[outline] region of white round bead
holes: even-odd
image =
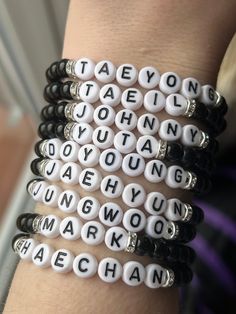
[[[156,192],[150,192],[147,196],[146,200],[144,204],[144,207],[147,212],[152,215],[158,215],[164,213],[166,209],[167,205],[167,201],[165,197],[162,193]]]
[[[55,181],[56,182],[60,180],[60,171],[63,166],[63,162],[59,160],[48,160],[47,164],[46,165],[44,170],[44,174],[45,178],[51,181]]]
[[[104,196],[110,198],[117,198],[122,194],[124,187],[122,180],[117,176],[113,175],[109,175],[105,177],[104,177],[101,183],[100,189]]]
[[[145,230],[148,235],[155,239],[162,238],[165,233],[167,224],[167,222],[164,217],[158,216],[150,216],[147,218],[147,222]]]
[[[67,184],[69,184],[74,185],[79,183],[79,176],[82,170],[80,166],[76,163],[72,162],[68,162],[63,165],[60,172],[60,177],[61,181]]]
[[[174,188],[184,188],[184,187],[186,183],[187,176],[186,172],[182,167],[178,166],[170,166],[167,170],[167,174],[165,180],[166,183],[169,187]]]
[[[38,181],[40,182],[37,182],[34,186],[31,194],[32,198],[36,201],[42,202],[43,198],[43,194],[46,189],[47,188],[49,184],[47,182],[43,181]]]
[[[87,80],[91,79],[94,75],[94,71],[95,65],[93,61],[87,58],[80,58],[80,59],[76,61],[74,68],[74,72],[76,76],[77,77],[82,80]]]
[[[144,266],[139,262],[133,261],[128,261],[130,262],[126,262],[123,266],[123,272],[122,279],[127,285],[132,286],[137,286],[141,284],[144,280],[146,275]]]
[[[62,190],[57,186],[53,185],[49,185],[45,190],[42,196],[42,200],[44,204],[50,207],[57,207],[59,196],[62,192]]]
[[[110,61],[104,60],[97,63],[94,70],[95,78],[96,76],[97,80],[103,83],[108,83],[112,82],[115,78],[116,74],[116,67]]]
[[[187,109],[187,102],[186,98],[179,94],[170,94],[166,99],[166,104],[165,109],[168,114],[172,116],[179,116],[184,115]]]
[[[64,190],[60,195],[58,199],[58,208],[64,212],[67,213],[71,213],[76,211],[77,206],[79,199],[80,199],[78,194],[75,191],[71,190]]]
[[[82,188],[86,191],[90,191],[90,192],[94,191],[98,189],[100,185],[100,183],[102,179],[101,173],[97,170],[93,168],[87,168],[83,170],[79,176],[79,183]]]
[[[58,216],[52,215],[47,215],[46,217],[45,215],[40,225],[40,233],[44,236],[48,238],[57,238],[60,234],[60,226],[61,220]]]
[[[117,81],[120,85],[128,87],[134,85],[137,80],[138,76],[138,73],[136,68],[131,64],[122,64],[122,65],[118,67],[116,74],[116,79]]]
[[[214,88],[210,85],[205,85],[201,87],[201,93],[199,98],[200,102],[201,102],[207,105],[213,105],[215,102],[215,92]]]
[[[156,138],[150,135],[146,135],[139,137],[136,147],[137,153],[141,155],[142,157],[147,158],[151,158],[155,157],[157,153],[159,148],[158,141]]]
[[[166,94],[170,94],[175,93],[179,91],[181,86],[181,80],[179,76],[176,73],[172,72],[167,72],[163,74],[162,74],[160,79],[159,86],[160,90],[164,93]]]
[[[79,219],[79,218],[71,216],[68,216],[61,221],[59,231],[60,229],[60,234],[64,239],[69,240],[76,240],[80,237],[82,225],[82,223]]]
[[[146,271],[146,276],[144,282],[147,287],[154,289],[162,287],[165,284],[166,280],[166,271],[164,268],[157,264],[149,264],[145,267]]]
[[[85,196],[87,197],[83,197],[79,202],[77,207],[77,211],[79,215],[82,219],[89,220],[91,220],[97,217],[99,212],[100,206],[100,204],[97,199],[91,196]]]
[[[98,84],[96,82],[92,81],[85,81],[81,86],[79,90],[79,95],[81,99],[85,102],[94,103],[99,99],[100,88]]]
[[[78,160],[78,152],[80,147],[76,142],[72,141],[67,141],[63,143],[60,150],[60,157],[63,161],[68,162],[74,162]]]
[[[137,115],[131,110],[127,109],[123,109],[116,114],[115,121],[116,126],[121,130],[125,130],[130,131],[134,129],[136,127],[137,123]]]
[[[132,132],[128,131],[120,131],[115,135],[114,140],[114,147],[119,151],[124,154],[130,153],[131,152],[135,149],[137,140],[135,136]]]
[[[183,203],[179,200],[175,198],[174,198],[167,200],[167,206],[166,210],[164,214],[167,219],[171,221],[178,221],[182,219],[184,217],[185,213],[185,207]]]
[[[144,229],[145,227],[146,222],[146,218],[145,214],[141,210],[133,208],[130,208],[132,209],[128,209],[124,214],[123,219],[123,224],[126,229],[131,232],[138,232]]]
[[[124,189],[122,194],[122,198],[125,204],[131,207],[138,207],[142,205],[145,201],[146,197],[146,193],[144,189],[140,184],[135,183],[131,183],[127,185],[126,185]]]
[[[160,75],[156,68],[155,68],[151,66],[146,66],[139,71],[138,81],[141,87],[148,89],[152,89],[156,87],[158,84],[160,80]]]
[[[101,88],[99,96],[100,100],[103,104],[108,105],[112,107],[116,107],[120,102],[121,96],[121,91],[119,87],[115,84],[106,84]]]
[[[51,264],[51,258],[54,252],[54,250],[50,245],[43,243],[39,243],[34,249],[32,255],[32,262],[37,266],[41,268],[46,268],[50,266]]]
[[[78,255],[77,255],[74,260],[73,263],[73,270],[76,275],[80,278],[89,278],[95,275],[97,271],[98,265],[97,259],[91,254],[89,253],[82,253]]]
[[[161,111],[165,106],[165,96],[160,91],[154,90],[150,90],[152,91],[147,92],[144,97],[144,106],[146,110],[152,113],[155,113]]]
[[[175,120],[171,119],[166,119],[168,120],[163,120],[160,125],[159,131],[159,135],[162,140],[167,141],[176,141],[179,139],[180,139],[182,132],[182,128],[180,124],[180,123]]]
[[[62,141],[60,139],[54,138],[52,139],[47,140],[46,147],[46,155],[51,159],[59,159],[60,157],[60,148],[62,144]]]
[[[79,123],[90,123],[93,119],[94,108],[90,103],[86,102],[81,102],[75,105],[72,115],[73,117],[73,120]]]
[[[95,145],[91,144],[85,144],[87,145],[83,145],[79,150],[78,155],[78,159],[80,163],[84,166],[89,167],[93,167],[97,165],[99,161],[100,153],[100,151]]]
[[[71,271],[72,269],[73,264],[74,256],[69,250],[63,249],[59,249],[52,255],[51,262],[52,269],[56,272],[61,273],[67,273]]]
[[[198,127],[197,127],[194,125],[185,125],[182,129],[181,143],[184,145],[189,146],[197,147],[200,145],[201,141],[201,132]]]
[[[93,128],[87,123],[76,123],[73,129],[72,134],[73,140],[81,145],[87,144],[91,142],[93,133]]]
[[[93,118],[95,123],[99,126],[110,126],[114,123],[115,119],[115,112],[113,108],[111,106],[107,105],[99,105],[94,111],[94,113]]]
[[[144,171],[145,167],[145,162],[143,158],[143,157],[136,153],[130,153],[125,156],[122,163],[122,169],[125,174],[129,176],[134,177],[141,175]]]
[[[31,261],[32,259],[32,255],[35,248],[39,243],[39,242],[32,238],[28,238],[30,239],[26,239],[21,246],[19,251],[18,253],[21,259],[25,260],[26,261]]]
[[[162,181],[163,181],[166,176],[167,172],[167,168],[165,164],[162,161],[158,160],[150,160],[146,165],[144,173],[144,177],[150,182],[154,183],[158,183]]]
[[[108,172],[114,172],[118,170],[121,166],[122,162],[122,157],[121,153],[117,150],[112,148],[108,149],[107,149],[102,152],[99,159],[99,163],[102,169]]]
[[[201,86],[199,82],[199,81],[194,78],[185,78],[182,82],[181,92],[184,97],[191,99],[198,98],[201,92]]]
[[[155,115],[148,113],[140,116],[137,123],[137,128],[139,132],[143,135],[152,135],[156,134],[159,128],[160,123],[158,118]]]
[[[97,245],[103,242],[105,234],[105,230],[103,226],[100,222],[94,221],[88,221],[82,226],[81,233],[81,237],[84,242],[89,245]]]
[[[128,234],[126,230],[120,227],[114,226],[116,227],[112,227],[107,230],[105,236],[105,243],[108,248],[113,251],[124,251],[127,245],[128,238]]]
[[[135,111],[137,110],[142,106],[143,102],[143,96],[139,89],[133,88],[128,88],[123,91],[121,98],[121,102],[124,108],[128,109]]]
[[[103,258],[99,263],[98,268],[98,275],[100,278],[102,280],[107,283],[111,283],[115,282],[120,279],[120,278],[122,274],[122,267],[120,263],[117,259],[109,257],[105,257],[107,258]]]
[[[122,220],[123,216],[123,212],[119,205],[115,203],[111,202],[109,202],[102,205],[99,211],[99,218],[102,223],[107,226],[115,226],[119,224]]]
[[[105,126],[101,126],[99,127],[98,127],[94,130],[92,138],[94,145],[98,147],[99,148],[104,149],[108,148],[113,145],[114,138],[114,134],[113,130],[109,127]]]

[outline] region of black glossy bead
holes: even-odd
[[[38,130],[38,134],[40,138],[45,139],[49,139],[54,137],[55,135],[55,123],[51,121],[46,121],[48,122],[44,122],[39,125]]]
[[[52,82],[45,87],[44,92],[44,99],[49,102],[57,102],[61,97],[60,92],[60,88],[62,84],[59,82]]]
[[[181,144],[172,142],[174,143],[168,143],[166,154],[166,158],[170,161],[172,162],[179,161],[182,159],[183,153],[183,146]]]
[[[193,277],[193,273],[191,269],[185,264],[181,263],[170,264],[169,268],[173,270],[175,275],[174,284],[174,286],[182,286],[187,284],[190,283]]]
[[[172,259],[174,261],[178,261],[182,263],[192,264],[194,262],[196,255],[194,250],[190,247],[183,245],[171,245],[169,249],[170,249],[170,259]]]
[[[192,206],[193,212],[191,219],[190,218],[189,223],[196,225],[201,224],[199,223],[203,222],[204,218],[204,214],[203,210],[199,207],[195,205]]]
[[[64,59],[60,60],[57,64],[57,66],[56,70],[58,78],[64,78],[68,77],[66,70],[67,62],[70,60],[68,59]]]
[[[66,82],[62,84],[61,83],[60,90],[60,95],[61,99],[65,99],[70,100],[72,99],[70,91],[71,86],[73,82],[72,81],[68,81]]]
[[[18,229],[19,230],[23,232],[28,232],[26,226],[25,228],[25,223],[30,214],[31,213],[24,213],[18,216],[16,221],[16,225]]]
[[[193,148],[189,147],[184,147],[183,155],[182,160],[182,162],[183,166],[187,168],[190,167],[195,164],[196,160],[196,152]]]
[[[222,97],[223,99],[221,103],[218,107],[219,112],[224,116],[227,112],[228,110],[228,106],[226,102],[224,97]]]
[[[46,71],[46,77],[48,82],[53,82],[55,79],[55,69],[57,65],[58,61],[55,61],[55,63],[54,61]]]
[[[56,108],[55,104],[49,104],[43,108],[41,112],[41,118],[43,121],[47,121],[54,120],[55,118],[55,108]]]
[[[32,173],[38,176],[39,176],[41,175],[39,171],[38,166],[39,162],[40,162],[44,159],[42,158],[37,158],[32,161],[30,166],[31,168]]]
[[[170,253],[169,246],[166,242],[160,239],[158,240],[154,240],[155,246],[153,252],[153,258],[160,259],[164,259],[168,258]]]
[[[14,250],[14,246],[17,240],[20,238],[24,237],[29,238],[30,237],[29,234],[23,233],[18,233],[20,234],[16,234],[12,239],[12,241],[11,245],[13,250]]]
[[[213,157],[210,153],[203,151],[198,151],[197,153],[196,151],[196,156],[195,165],[198,169],[203,170],[205,172],[210,173],[212,172],[213,164]]]
[[[176,241],[184,243],[187,243],[191,241],[195,238],[196,234],[196,228],[192,225],[185,224],[181,223],[175,223],[178,224],[179,230],[178,239],[177,237]]]
[[[194,113],[192,117],[201,121],[205,120],[207,114],[207,110],[206,106],[202,103],[198,102]]]
[[[29,215],[24,221],[24,229],[25,229],[27,233],[33,234],[35,233],[33,229],[33,222],[35,218],[39,216],[38,214],[29,214]]]
[[[147,255],[153,252],[155,247],[152,238],[149,237],[145,235],[139,238],[135,251],[136,254],[141,255]]]
[[[55,114],[57,119],[63,121],[67,120],[66,119],[65,114],[65,108],[68,103],[66,102],[60,102],[55,108]]]
[[[50,67],[50,71],[53,78],[52,82],[53,81],[55,81],[59,79],[59,77],[57,73],[57,67],[59,62],[57,61],[53,63],[52,63]]]
[[[56,137],[62,140],[66,140],[65,139],[64,133],[65,123],[61,122],[61,123],[56,124],[55,129],[55,133]]]
[[[41,140],[37,142],[34,147],[34,150],[37,156],[41,157],[42,155],[40,150],[40,146],[44,140]]]

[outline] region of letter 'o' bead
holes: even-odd
[[[59,227],[61,237],[62,237],[67,240],[76,240],[80,237],[82,225],[82,223],[79,219],[79,218],[72,216],[68,216],[62,220],[60,224],[60,229]]]
[[[73,266],[74,256],[69,250],[63,249],[59,249],[52,255],[51,262],[52,269],[56,272],[61,273],[67,273],[71,271]]]
[[[73,263],[73,270],[76,275],[80,278],[89,278],[95,275],[97,271],[98,265],[97,259],[92,254],[88,253],[82,253],[78,255],[77,255],[74,260]]]
[[[122,64],[122,65],[118,67],[116,74],[116,79],[119,84],[123,86],[129,87],[133,85],[137,80],[138,76],[138,72],[136,68],[131,64]]]
[[[158,84],[160,80],[160,75],[156,68],[155,68],[151,66],[149,66],[142,68],[139,72],[138,81],[141,87],[148,89],[151,89],[155,88]]]
[[[111,61],[104,60],[97,63],[94,70],[95,78],[96,76],[97,80],[103,83],[108,83],[112,82],[115,78],[116,74],[116,68]]]
[[[60,158],[65,162],[73,162],[77,161],[78,157],[78,152],[80,147],[77,142],[71,141],[67,141],[63,143],[60,150]]]
[[[110,126],[114,123],[115,119],[115,115],[116,115],[114,110],[111,106],[107,105],[99,105],[94,111],[93,118],[95,123],[99,126]]]
[[[98,275],[103,282],[112,283],[118,281],[122,275],[122,266],[118,260],[114,258],[109,257],[105,257],[107,258],[103,258],[99,263],[98,268]]]
[[[50,266],[51,264],[51,258],[54,252],[54,250],[50,245],[43,243],[41,243],[35,247],[32,254],[32,260],[35,265],[41,268],[46,268]]]
[[[163,74],[162,74],[160,79],[159,86],[160,90],[164,93],[166,94],[170,94],[175,93],[179,91],[181,87],[181,80],[179,76],[176,73],[172,72],[167,72]]]
[[[107,149],[102,152],[99,159],[99,163],[102,169],[108,172],[114,172],[120,169],[122,162],[122,156],[120,152],[113,148],[109,148],[111,149]]]
[[[131,232],[138,232],[144,229],[145,227],[146,221],[146,217],[142,210],[131,208],[126,211],[123,216],[123,224],[126,229]]]
[[[132,286],[137,286],[143,283],[146,274],[144,266],[139,262],[133,261],[127,261],[123,266],[123,270],[122,279],[127,285]]]
[[[148,235],[155,239],[162,238],[165,233],[167,224],[167,222],[165,218],[160,216],[150,216],[147,218],[147,222],[145,230]]]

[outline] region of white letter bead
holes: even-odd
[[[158,140],[154,137],[150,135],[143,135],[145,136],[140,136],[137,142],[136,149],[138,154],[145,158],[151,158],[155,157],[158,151],[159,147]]]
[[[128,109],[135,111],[137,110],[142,106],[143,102],[143,96],[139,89],[133,88],[128,88],[123,91],[121,98],[121,102],[124,108]]]
[[[131,110],[127,109],[123,109],[116,114],[115,121],[116,126],[121,130],[125,130],[130,131],[134,129],[136,127],[137,123],[137,115]]]
[[[99,97],[100,88],[98,84],[96,82],[92,81],[85,81],[81,86],[79,90],[79,95],[81,99],[85,102],[94,103],[97,101],[98,101]]]
[[[49,139],[46,144],[46,155],[51,159],[59,159],[60,157],[60,148],[62,144],[62,141],[56,138],[52,138],[54,139]]]
[[[117,259],[109,257],[105,257],[107,258],[103,258],[99,263],[98,268],[98,275],[100,278],[102,280],[107,283],[111,283],[115,282],[120,279],[120,278],[122,275],[122,267],[120,263]]]
[[[205,85],[201,87],[201,94],[199,98],[200,102],[201,102],[207,105],[213,105],[215,102],[215,92],[214,88],[210,85]]]
[[[164,213],[166,209],[167,205],[167,201],[163,194],[158,192],[152,192],[148,194],[145,202],[144,207],[147,212],[152,215],[158,215]]]
[[[137,127],[138,131],[143,135],[153,135],[157,133],[160,124],[158,119],[155,115],[148,113],[140,116],[138,120]]]
[[[182,83],[181,92],[183,96],[184,96],[191,99],[199,97],[199,96],[201,92],[201,86],[199,82],[194,78],[187,78],[182,81]]]
[[[116,107],[120,102],[121,96],[121,91],[119,87],[115,84],[106,84],[101,88],[99,96],[100,100],[104,105],[108,105],[112,107]]]
[[[194,125],[186,125],[182,128],[182,132],[181,141],[183,145],[190,146],[198,147],[200,145],[201,139],[201,131]]]
[[[108,83],[112,82],[115,78],[116,74],[116,69],[114,65],[110,61],[104,60],[97,63],[94,70],[95,78],[96,76],[97,80],[103,83]]]
[[[43,198],[43,194],[46,189],[47,188],[49,184],[47,182],[43,181],[41,181],[37,182],[34,186],[31,194],[32,198],[36,201],[38,201],[42,202]]]
[[[144,282],[147,287],[154,289],[162,287],[166,281],[166,271],[164,268],[157,264],[150,264],[145,267],[146,271],[146,276]]]
[[[93,168],[87,168],[83,170],[79,176],[79,183],[82,188],[86,191],[90,191],[91,192],[96,190],[99,188],[102,177],[99,171]]]
[[[62,192],[62,190],[57,186],[53,185],[49,185],[45,190],[42,197],[42,200],[44,204],[50,207],[57,207],[58,203],[59,196]]]
[[[137,286],[141,284],[144,280],[146,275],[144,266],[140,263],[135,261],[128,261],[130,262],[126,262],[123,266],[123,272],[122,279],[127,285],[132,286]]]
[[[90,103],[86,102],[81,102],[77,104],[76,103],[76,107],[75,105],[72,115],[73,113],[73,117],[74,121],[78,122],[79,123],[90,123],[93,119],[94,108],[93,107]]]
[[[176,141],[176,140],[180,139],[182,132],[182,128],[180,124],[176,120],[170,119],[166,119],[168,120],[163,120],[160,125],[159,131],[159,135],[162,140],[167,141]]]
[[[87,58],[79,58],[81,59],[77,60],[75,65],[74,70],[76,77],[77,77],[82,80],[87,80],[91,79],[94,75],[94,71],[95,65],[93,61]]]
[[[97,217],[99,212],[100,206],[100,205],[97,199],[93,197],[89,196],[85,196],[87,197],[83,197],[79,202],[77,207],[77,211],[79,215],[82,219],[89,220],[91,220]]]
[[[160,91],[154,90],[150,90],[152,91],[147,92],[144,97],[144,106],[146,110],[152,113],[155,113],[161,111],[165,106],[165,97]]]
[[[138,207],[142,205],[145,201],[146,197],[146,193],[144,189],[140,184],[135,183],[131,183],[127,185],[126,185],[124,189],[122,194],[122,198],[125,204],[131,207]]]
[[[171,199],[170,198],[167,202],[167,206],[166,210],[164,214],[167,219],[171,221],[178,221],[182,219],[184,217],[185,213],[185,207],[183,203],[179,200],[175,198]]]
[[[81,233],[81,237],[84,242],[89,245],[97,245],[103,242],[105,234],[105,230],[102,224],[96,221],[88,221],[82,226]]]
[[[145,167],[145,162],[143,158],[143,157],[136,153],[130,153],[125,156],[122,163],[122,169],[125,174],[129,176],[134,177],[141,175],[144,171]]]
[[[179,76],[176,73],[172,72],[167,72],[163,74],[162,74],[160,79],[159,86],[160,90],[164,93],[166,94],[170,94],[175,93],[179,91],[181,86],[181,80]]]
[[[63,165],[60,172],[60,177],[61,181],[67,184],[69,184],[74,185],[79,183],[79,176],[82,170],[80,166],[76,163],[72,162],[68,162]]]
[[[41,268],[46,268],[50,266],[51,264],[51,258],[54,252],[54,250],[50,245],[43,243],[41,243],[35,247],[32,254],[32,260],[35,265]]]
[[[56,272],[61,273],[67,273],[71,271],[72,269],[73,264],[74,256],[69,250],[63,249],[59,249],[52,255],[51,262],[52,269]]]
[[[60,232],[60,226],[61,220],[58,216],[52,215],[46,215],[48,216],[44,216],[40,226],[40,233],[46,237],[49,238],[56,238],[59,236]]]
[[[60,157],[63,161],[68,162],[74,162],[78,160],[78,156],[79,146],[76,142],[72,141],[67,141],[63,143],[60,150]]]
[[[60,180],[60,173],[61,169],[63,166],[63,162],[59,160],[48,160],[45,167],[44,172],[44,177],[51,181],[55,181],[55,182]]]
[[[115,135],[114,140],[114,147],[119,151],[124,154],[130,153],[131,152],[135,149],[137,141],[137,140],[135,136],[132,132],[128,131],[120,131]]]
[[[78,159],[80,163],[84,166],[89,167],[93,167],[97,165],[99,161],[100,153],[100,151],[95,145],[91,144],[85,144],[87,145],[83,145],[79,150],[78,155]]]
[[[71,216],[68,216],[61,221],[59,231],[60,229],[60,234],[64,239],[69,240],[77,240],[80,236],[82,226],[82,222],[79,219],[79,218]]]
[[[108,172],[114,172],[118,170],[121,166],[122,162],[122,156],[120,152],[115,149],[111,148],[103,151],[100,156],[99,163],[102,169]]]
[[[78,143],[82,145],[90,143],[92,139],[93,132],[93,128],[87,123],[76,123],[76,124],[73,129],[72,134],[73,140]]]
[[[184,187],[186,183],[187,176],[186,172],[182,167],[178,166],[170,166],[167,170],[167,174],[165,180],[166,183],[169,187],[174,188],[184,188]]]
[[[113,251],[124,251],[127,245],[128,237],[127,231],[124,229],[120,227],[114,226],[116,227],[112,227],[107,230],[105,236],[105,243],[108,248]]]
[[[158,84],[160,80],[160,75],[156,68],[155,68],[151,66],[149,66],[142,68],[139,72],[138,81],[141,87],[148,89],[151,89],[155,88]]]
[[[75,258],[73,262],[73,270],[76,275],[80,278],[89,278],[95,275],[96,271],[97,273],[98,264],[97,260],[92,254],[88,253],[82,253],[75,257]]]
[[[145,227],[146,221],[146,217],[144,213],[140,210],[139,209],[131,208],[132,209],[128,209],[124,214],[123,219],[123,224],[126,229],[131,232],[138,232],[144,229]]]
[[[150,182],[154,183],[158,183],[162,181],[166,176],[167,172],[167,168],[165,164],[162,161],[158,160],[150,160],[146,165],[144,173],[145,178]]]
[[[134,85],[137,80],[138,76],[138,73],[136,68],[131,64],[124,64],[120,66],[119,66],[116,73],[116,79],[117,81],[120,85],[128,87]]]
[[[117,176],[113,175],[109,175],[109,176],[104,177],[101,183],[100,189],[104,196],[108,197],[109,198],[117,198],[122,194],[124,187],[122,180]]]
[[[167,222],[165,218],[160,216],[150,216],[147,218],[147,222],[145,230],[148,235],[155,239],[162,238],[165,233],[167,224]]]
[[[102,205],[99,211],[99,218],[102,223],[107,226],[115,226],[119,224],[122,220],[123,216],[123,214],[122,210],[118,204],[111,202],[109,202]]]
[[[115,119],[115,112],[113,108],[111,106],[107,105],[99,105],[94,111],[94,113],[93,118],[95,123],[99,126],[110,126],[114,123]]]
[[[108,148],[113,145],[114,138],[114,134],[113,130],[109,127],[105,126],[102,126],[98,127],[94,130],[92,138],[94,145],[101,149],[104,149]]]
[[[180,116],[184,114],[186,112],[187,108],[187,102],[186,98],[179,94],[170,94],[166,99],[166,104],[165,109],[168,114],[172,116]]]
[[[19,253],[20,258],[26,261],[31,261],[32,259],[32,255],[35,248],[39,243],[39,242],[34,239],[30,238],[26,240],[25,240],[21,246],[18,255]]]
[[[71,190],[64,190],[60,195],[58,199],[58,208],[64,212],[67,213],[71,213],[76,211],[77,205],[79,200],[79,196],[75,191]]]

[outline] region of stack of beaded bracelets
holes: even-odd
[[[169,187],[189,190],[197,194],[207,193],[211,185],[210,176],[214,166],[214,156],[218,149],[218,143],[215,138],[225,129],[226,124],[224,116],[227,111],[227,105],[224,98],[209,85],[202,86],[194,77],[182,80],[175,72],[168,72],[160,75],[157,69],[151,66],[145,67],[138,72],[132,64],[123,64],[117,68],[109,61],[102,61],[96,64],[88,58],[82,58],[76,61],[65,59],[54,63],[45,71],[48,83],[44,91],[45,99],[51,103],[44,107],[41,113],[42,122],[38,130],[41,139],[35,146],[35,151],[38,156],[31,164],[32,172],[38,177],[29,182],[27,190],[34,200],[53,208],[57,208],[69,216],[63,219],[53,214],[45,215],[26,213],[19,216],[17,220],[17,227],[22,233],[15,236],[12,242],[13,249],[22,259],[30,261],[40,267],[52,267],[55,271],[64,273],[72,271],[80,278],[88,278],[97,274],[104,282],[114,282],[121,278],[129,286],[136,286],[142,283],[151,288],[178,286],[191,282],[192,272],[189,265],[194,261],[195,252],[185,244],[195,237],[196,227],[203,219],[203,211],[198,207],[175,198],[168,199],[159,191],[146,191],[142,185],[134,182],[124,185],[122,175],[133,177],[144,176],[144,180],[156,184],[163,181]],[[122,266],[116,258],[107,257],[98,262],[95,256],[89,253],[81,253],[75,257],[69,250],[63,249],[55,251],[50,245],[38,242],[32,234],[38,234],[50,238],[60,237],[74,241],[80,239],[88,245],[98,245],[104,242],[107,248],[113,251],[124,251],[130,254],[147,255],[153,262],[144,267],[139,261],[129,261]],[[182,116],[194,120],[198,120],[204,131],[192,124],[182,125],[172,118],[160,121],[157,114],[163,110],[172,117]],[[88,193],[99,189],[108,202],[102,204],[93,196],[80,197],[75,188],[77,184]],[[113,201],[119,197],[123,199],[124,209]],[[73,188],[64,190],[56,182],[65,183]],[[148,90],[144,95],[134,84],[141,86],[143,90]],[[119,170],[123,172],[121,177],[113,173]],[[102,104],[94,105],[98,100]]]

